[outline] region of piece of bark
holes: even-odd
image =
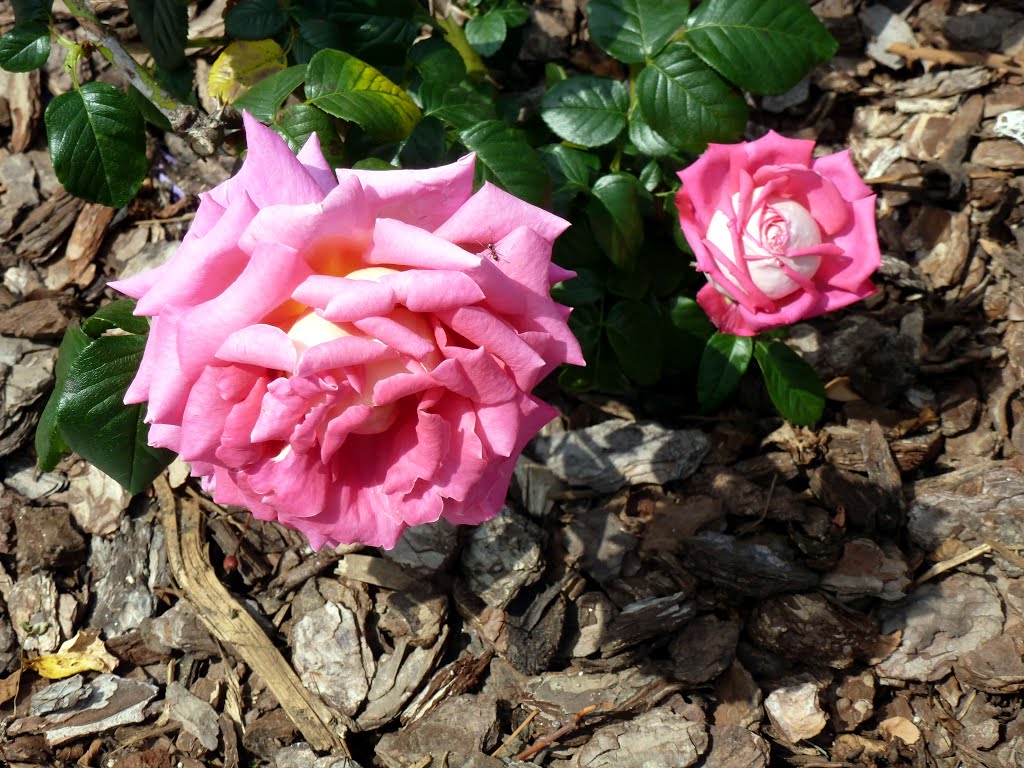
[[[381,556],[415,573],[427,576],[446,570],[453,560],[458,550],[458,528],[442,518],[433,523],[414,526],[406,530],[393,549],[381,551]]]
[[[569,763],[570,768],[645,768],[651,765],[670,765],[674,768],[686,768],[695,764],[709,746],[706,724],[692,721],[666,707],[658,707],[624,723],[614,723],[597,729],[587,742],[575,755]]]
[[[749,728],[762,719],[763,715],[761,690],[752,677],[739,660],[734,659],[727,669],[717,680],[715,686],[715,698],[717,702],[714,710],[713,721],[717,726],[734,726]]]
[[[968,651],[958,658],[954,666],[955,675],[958,680],[974,688],[994,694],[1010,694],[1024,689],[1024,641],[1019,634],[1020,628],[1018,623],[1016,632],[1003,634],[986,641],[976,648]]]
[[[155,531],[152,517],[124,520],[118,533],[110,540],[94,537],[91,542],[92,547],[89,559],[90,569],[97,579],[93,587],[95,591],[95,606],[90,619],[90,626],[101,629],[105,637],[115,637],[138,627],[141,622],[155,613],[156,603],[153,587],[161,581],[158,574],[162,535]]]
[[[58,300],[51,298],[21,302],[0,312],[0,334],[22,338],[35,339],[56,339],[62,336],[68,324],[68,319],[61,309]]]
[[[349,758],[328,756],[318,757],[306,743],[300,743],[285,747],[277,752],[274,756],[274,768],[360,768],[359,764]]]
[[[59,568],[72,569],[84,561],[86,554],[86,540],[72,525],[70,511],[57,507],[22,507],[16,513],[15,520],[18,536],[17,559],[19,573],[29,573],[39,569]]]
[[[682,542],[683,551],[688,559],[688,564],[697,576],[727,590],[750,596],[763,597],[780,592],[801,590],[815,586],[818,582],[818,576],[790,559],[786,553],[758,542],[744,540],[725,534],[705,531]]]
[[[707,437],[700,430],[671,430],[652,422],[631,422],[620,419],[612,419],[590,427],[535,439],[534,446],[539,458],[559,477],[569,484],[589,487],[600,492],[611,493],[625,486],[652,483],[660,484],[689,477],[699,467],[710,446]]]
[[[696,609],[687,592],[679,592],[672,595],[645,599],[626,606],[620,612],[610,623],[600,650],[604,657],[611,656],[637,644],[659,637],[663,638],[672,636],[695,615]]]
[[[143,641],[148,648],[162,655],[169,655],[174,651],[180,651],[199,659],[213,658],[220,655],[221,650],[192,609],[183,601],[179,601],[166,612],[155,618],[146,618],[141,622],[139,630]]]
[[[748,622],[747,631],[754,643],[760,647],[794,662],[812,666],[822,665],[843,670],[856,660],[868,658],[876,651],[878,628],[874,621],[864,614],[837,606],[819,594],[797,594],[772,597],[759,604]]]
[[[860,538],[846,542],[841,559],[831,570],[822,576],[821,587],[833,592],[841,600],[846,601],[862,597],[877,597],[887,601],[894,601],[903,598],[911,582],[908,565],[904,556],[894,545],[888,544],[884,549],[870,539]]]
[[[775,730],[785,739],[791,743],[796,743],[802,740],[812,738],[823,730],[827,721],[827,717],[818,703],[818,686],[812,682],[799,685],[776,689],[766,697],[764,707]]]
[[[602,591],[587,591],[570,603],[570,614],[573,620],[570,648],[570,655],[575,658],[586,657],[597,653],[606,634],[607,628],[619,611],[614,604]]]
[[[167,687],[166,697],[169,717],[179,722],[184,730],[195,737],[207,751],[217,750],[219,730],[216,711],[209,703],[198,698],[179,682],[173,682]]]
[[[943,580],[918,587],[901,606],[883,612],[882,632],[887,633],[902,629],[902,639],[897,649],[876,667],[879,676],[898,680],[935,681],[947,675],[956,659],[1001,633],[1003,626],[1002,603],[994,589],[983,578],[958,572]]]
[[[29,716],[17,720],[7,732],[13,736],[22,733],[41,732],[48,743],[53,746],[130,723],[143,721],[145,706],[157,695],[157,688],[147,683],[127,679],[110,674],[102,674],[86,683],[80,675],[53,684],[32,696]]]
[[[837,684],[834,691],[833,720],[838,730],[852,731],[875,715],[874,700],[876,688],[874,676],[869,670],[859,674],[846,677]]]
[[[52,381],[56,352],[56,348],[38,344],[22,339],[0,336],[0,396],[5,406],[0,411],[0,457],[6,456],[21,447],[28,439],[38,419],[35,405],[49,389]]]
[[[945,539],[955,538],[971,545],[993,539],[1007,545],[1024,544],[1024,472],[1018,459],[1009,462],[989,461],[979,462],[957,471],[920,480],[913,485],[913,500],[909,505],[907,528],[912,542],[928,551],[933,550]]]
[[[326,603],[323,607],[305,615],[293,626],[291,634],[292,657],[296,670],[307,689],[318,694],[332,707],[351,717],[359,710],[369,691],[369,687],[359,631],[354,613],[344,606]]]
[[[487,604],[495,608],[504,608],[513,600],[522,588],[535,582],[543,572],[544,564],[542,547],[543,531],[533,523],[521,516],[506,511],[472,529],[461,558],[461,569],[468,587]]]
[[[366,706],[357,718],[357,723],[363,730],[373,730],[397,719],[410,698],[423,685],[441,657],[448,637],[448,629],[445,625],[440,631],[432,647],[411,647],[405,639],[399,639],[393,651],[383,653],[377,660],[376,672],[367,695]]]
[[[730,665],[734,657],[741,627],[738,621],[720,619],[712,615],[703,615],[694,619],[686,625],[671,642],[669,651],[673,664],[673,677],[686,685],[699,685],[715,679]]]
[[[439,761],[443,754],[455,749],[461,752],[480,752],[493,750],[498,735],[497,702],[493,696],[464,694],[446,701],[426,716],[398,731],[384,735],[378,743],[375,750],[378,757],[389,757],[400,765],[407,765],[410,758],[418,759],[430,754]]]
[[[0,70],[0,90],[8,101],[12,124],[12,133],[9,146],[12,154],[24,153],[33,143],[37,127],[42,116],[42,92],[39,69],[24,73],[11,73]]]
[[[770,754],[769,744],[760,736],[745,728],[733,725],[725,726],[714,725],[709,728],[710,748],[701,764],[702,768],[766,768]]]
[[[545,728],[553,730],[571,721],[579,711],[608,702],[611,709],[616,709],[625,704],[659,681],[658,676],[632,666],[619,673],[601,672],[589,672],[571,667],[565,671],[551,672],[530,678],[525,682],[521,697],[523,702],[539,710],[538,721]]]
[[[569,523],[561,528],[562,542],[565,549],[579,564],[584,572],[601,584],[607,584],[620,578],[624,559],[636,550],[638,542],[636,536],[628,531],[616,511],[603,508],[580,511],[573,516]]]
[[[56,586],[51,575],[46,572],[39,572],[19,579],[13,586],[7,596],[7,606],[11,622],[17,634],[19,644],[25,652],[35,652],[45,654],[55,652],[60,641],[60,632],[57,614],[57,595]]]
[[[80,288],[88,287],[95,275],[96,269],[94,261],[116,210],[96,203],[89,203],[81,210],[76,219],[63,256],[57,261],[47,267],[43,283],[52,290],[61,290],[70,285],[74,285]]]
[[[11,235],[12,239],[20,238],[15,251],[18,257],[26,261],[33,261],[48,258],[60,243],[66,230],[71,226],[86,203],[61,188],[39,206],[30,212],[23,222]]]
[[[66,491],[54,498],[67,506],[71,512],[79,528],[92,535],[107,537],[119,530],[124,513],[131,501],[132,496],[114,480],[90,463],[80,460],[72,468],[67,475],[68,485]]]

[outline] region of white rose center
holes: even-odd
[[[783,198],[770,198],[762,205],[756,206],[740,233],[740,257],[744,261],[752,282],[760,291],[773,300],[781,299],[800,289],[800,284],[789,275],[787,271],[809,278],[815,274],[821,265],[821,254],[788,255],[820,244],[822,240],[819,228],[808,210],[797,202]],[[732,275],[738,266],[733,227],[727,214],[720,210],[713,215],[705,238],[716,247],[727,262],[719,264],[727,285],[716,284],[717,289],[729,295],[731,287],[742,291],[739,283]],[[753,200],[758,201],[763,188],[758,188],[752,195]],[[738,206],[740,195],[736,194],[731,198],[734,209]]]

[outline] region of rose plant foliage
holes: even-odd
[[[527,441],[557,412],[530,394],[538,382],[561,362],[583,363],[578,344],[567,325],[568,309],[551,301],[549,286],[572,275],[550,263],[551,245],[568,223],[487,183],[473,194],[473,156],[429,171],[332,171],[313,136],[296,158],[279,136],[246,115],[247,159],[236,176],[204,195],[195,221],[176,255],[162,267],[112,285],[138,301],[136,313],[153,318],[145,355],[125,401],[148,403],[149,443],[178,452],[220,503],[246,506],[258,518],[301,530],[315,548],[353,542],[392,547],[406,527],[444,518],[454,523],[480,523],[501,511],[516,459]]]

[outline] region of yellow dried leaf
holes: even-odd
[[[214,98],[224,103],[231,103],[246,90],[260,80],[286,68],[287,64],[285,51],[272,39],[254,41],[242,40],[230,43],[217,58],[211,68],[207,85],[208,93]]]
[[[41,676],[51,680],[63,679],[85,671],[112,672],[118,664],[118,659],[109,653],[95,630],[84,630],[63,644],[56,653],[22,660],[23,667],[34,671]]]

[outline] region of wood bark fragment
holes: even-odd
[[[343,736],[349,725],[344,718],[313,697],[302,684],[295,672],[245,609],[240,605],[217,578],[209,562],[201,531],[201,520],[199,506],[189,499],[180,499],[180,509],[165,478],[159,478],[155,485],[161,523],[165,531],[171,572],[183,595],[212,634],[220,641],[231,646],[266,683],[290,719],[313,749],[352,757]]]

